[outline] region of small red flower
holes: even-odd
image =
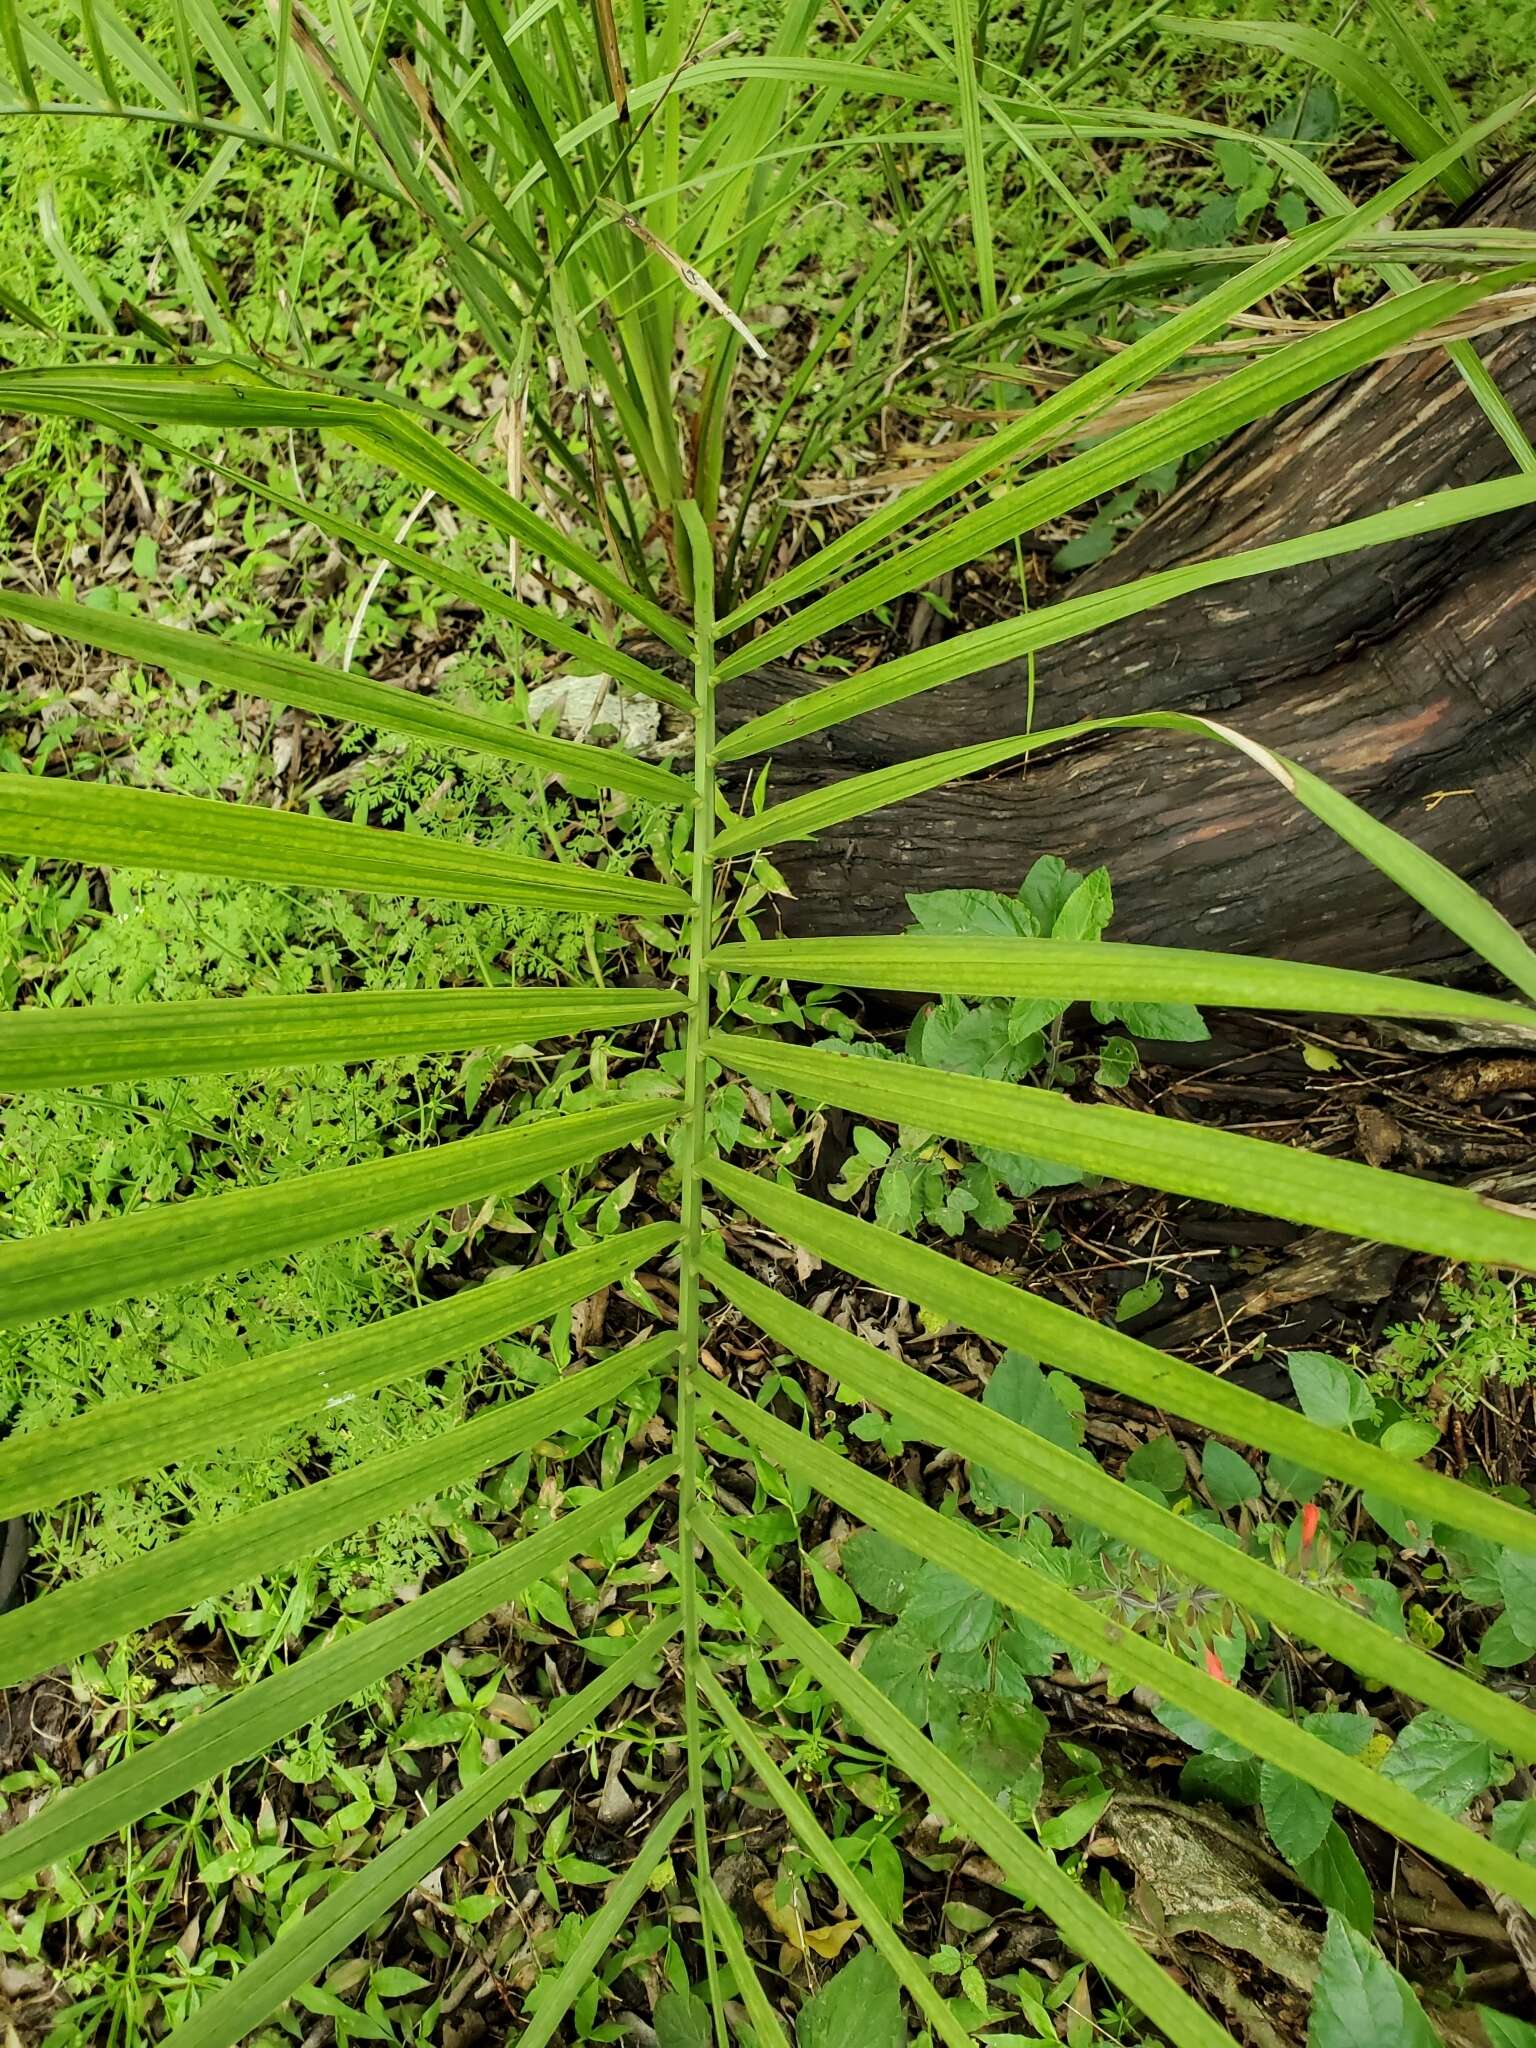
[[[1303,1506],[1301,1516],[1301,1553],[1304,1558],[1308,1552],[1316,1536],[1319,1520],[1319,1510],[1316,1504],[1308,1503]]]
[[[1204,1651],[1204,1661],[1207,1674],[1216,1682],[1225,1685],[1229,1683],[1220,1659],[1215,1650],[1207,1645]]]

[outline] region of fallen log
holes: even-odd
[[[1208,713],[1301,760],[1476,884],[1520,927],[1536,927],[1536,508],[1191,596],[1037,657],[1036,726],[1156,708]],[[907,890],[973,886],[1012,889],[1042,852],[1110,869],[1117,895],[1116,938],[1280,954],[1354,966],[1456,972],[1468,965],[1461,945],[1239,755],[1162,732],[1084,741],[1019,767],[931,792],[774,854],[794,894],[779,912],[791,935],[901,930]],[[1074,595],[1213,555],[1257,546],[1512,470],[1511,458],[1440,349],[1397,357],[1238,435],[1175,493],[1106,562],[1073,583]],[[1026,727],[1026,670],[1020,661],[795,743],[775,756],[771,794],[780,799],[934,749],[1018,733]],[[1520,325],[1477,344],[1517,417],[1536,434],[1536,337]],[[1536,228],[1536,161],[1505,172],[1466,212],[1476,221]],[[789,668],[771,668],[722,689],[719,720],[726,730],[810,687]]]

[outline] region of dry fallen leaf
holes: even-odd
[[[753,1896],[766,1918],[790,1949],[800,1956],[811,1954],[827,1961],[835,1958],[850,1938],[859,1930],[861,1923],[853,1918],[835,1921],[819,1928],[808,1926],[809,1901],[802,1885],[793,1884],[787,1902],[778,1902],[776,1881],[769,1879],[754,1887]]]

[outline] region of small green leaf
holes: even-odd
[[[1187,1483],[1188,1476],[1184,1458],[1177,1443],[1171,1436],[1164,1434],[1151,1439],[1137,1448],[1126,1461],[1125,1476],[1151,1486],[1161,1494],[1171,1496],[1181,1491]]]
[[[1230,1510],[1261,1497],[1262,1486],[1258,1476],[1246,1460],[1230,1448],[1212,1438],[1207,1440],[1202,1453],[1202,1474],[1211,1499],[1220,1508]]]
[[[1054,928],[1067,903],[1084,879],[1069,868],[1059,856],[1047,855],[1036,859],[1015,897],[1034,932],[1040,936],[1058,936]]]
[[[1380,1437],[1381,1446],[1394,1455],[1410,1460],[1417,1460],[1435,1447],[1439,1440],[1440,1432],[1434,1423],[1422,1417],[1407,1417],[1391,1423]]]
[[[473,1715],[463,1711],[416,1714],[402,1723],[395,1736],[395,1741],[400,1748],[410,1749],[453,1745],[462,1740],[474,1726]]]
[[[370,1990],[385,1998],[396,1998],[431,1989],[428,1980],[407,1968],[396,1966],[385,1966],[372,1971],[368,1981]]]
[[[875,1220],[882,1228],[899,1235],[911,1229],[919,1214],[918,1185],[920,1170],[910,1161],[897,1157],[883,1172],[876,1186],[875,1203]]]
[[[1258,1801],[1260,1790],[1260,1765],[1258,1759],[1235,1744],[1219,1739],[1184,1764],[1179,1781],[1180,1792],[1188,1799],[1212,1798],[1233,1808],[1249,1807]]]
[[[1507,1618],[1514,1633],[1527,1644],[1536,1645],[1536,1557],[1526,1557],[1507,1549],[1500,1552],[1496,1568],[1499,1586],[1505,1605]]]
[[[1494,1783],[1499,1771],[1493,1750],[1487,1740],[1471,1734],[1441,1713],[1427,1712],[1416,1716],[1405,1728],[1381,1766],[1381,1774],[1444,1813],[1459,1816],[1471,1799]]]
[[[1375,1738],[1375,1723],[1366,1715],[1333,1710],[1326,1710],[1303,1715],[1302,1727],[1345,1755],[1360,1756]]]
[[[1099,867],[1082,880],[1062,905],[1050,927],[1050,936],[1054,939],[1080,942],[1098,939],[1113,917],[1113,897],[1107,868]]]
[[[1349,1428],[1353,1420],[1374,1411],[1374,1402],[1362,1383],[1339,1362],[1321,1353],[1299,1351],[1289,1354],[1288,1371],[1301,1408],[1308,1418],[1324,1427],[1342,1430]]]
[[[855,1592],[850,1584],[812,1557],[808,1556],[804,1559],[822,1605],[833,1620],[851,1626],[857,1626],[864,1618]]]
[[[1035,1154],[1007,1151],[979,1143],[974,1146],[976,1157],[1015,1198],[1023,1199],[1048,1187],[1075,1185],[1085,1177],[1081,1169]]]
[[[1477,2011],[1489,2043],[1489,2048],[1536,2048],[1536,2025],[1510,2015],[1498,2012],[1485,2006],[1478,2006]]]
[[[905,1875],[900,1853],[888,1835],[876,1834],[869,1841],[866,1853],[866,1881],[882,1912],[893,1925],[900,1925],[903,1915]]]
[[[947,996],[921,1019],[915,1050],[920,1063],[943,1071],[967,1073],[995,1080],[1019,1079],[1040,1059],[1044,1048],[1037,1036],[1016,1043],[1011,1032],[1008,1007],[1003,1002],[969,1006],[956,996]]]
[[[1536,1797],[1527,1799],[1501,1802],[1494,1808],[1490,1821],[1490,1836],[1498,1846],[1526,1861],[1536,1862]]]
[[[1494,1669],[1510,1669],[1526,1664],[1536,1655],[1536,1651],[1514,1627],[1507,1614],[1499,1614],[1484,1632],[1478,1644],[1477,1656],[1482,1663]]]
[[[1312,2003],[1307,2048],[1366,2048],[1366,2044],[1380,2044],[1383,2048],[1439,2048],[1439,2041],[1408,1985],[1377,1951],[1337,1913],[1331,1913]]]
[[[857,1531],[842,1545],[841,1556],[844,1574],[860,1599],[882,1612],[897,1615],[902,1612],[913,1584],[923,1568],[923,1561],[911,1551],[872,1528]]]
[[[1317,1851],[1294,1866],[1301,1881],[1324,1905],[1345,1918],[1351,1926],[1368,1936],[1373,1926],[1375,1906],[1369,1878],[1342,1827],[1334,1820]]]
[[[1211,1034],[1198,1010],[1192,1005],[1177,1003],[1121,1000],[1093,1004],[1093,1013],[1099,1022],[1120,1021],[1134,1037],[1156,1041],[1192,1042],[1207,1040]]]
[[[1077,1800],[1060,1814],[1041,1824],[1038,1830],[1039,1838],[1045,1846],[1058,1851],[1074,1847],[1089,1835],[1108,1806],[1113,1796],[1109,1789],[1101,1789]]]
[[[1261,1769],[1261,1798],[1264,1821],[1273,1843],[1287,1861],[1296,1866],[1315,1854],[1322,1845],[1333,1819],[1333,1800],[1279,1768],[1266,1762]]]
[[[1117,1325],[1129,1322],[1157,1305],[1164,1296],[1164,1283],[1158,1275],[1152,1274],[1145,1281],[1127,1290],[1116,1304],[1115,1318]]]
[[[902,1631],[910,1640],[931,1651],[966,1651],[981,1648],[990,1638],[997,1624],[998,1609],[995,1601],[952,1572],[931,1563],[922,1566],[902,1611]]]
[[[866,1638],[866,1647],[859,1667],[863,1676],[876,1686],[907,1719],[920,1728],[928,1721],[932,1653],[908,1638],[900,1629],[883,1629]]]
[[[1108,1089],[1118,1089],[1126,1086],[1138,1063],[1137,1049],[1131,1040],[1118,1036],[1109,1039],[1100,1052],[1095,1078],[1096,1085]]]
[[[651,2017],[658,2048],[713,2048],[714,2035],[707,2004],[693,1993],[669,1990],[659,2000]]]
[[[983,1393],[983,1406],[1065,1450],[1082,1454],[1083,1422],[1068,1413],[1039,1364],[1021,1352],[1010,1350],[997,1363]],[[972,1498],[978,1508],[1010,1512],[1021,1519],[1044,1503],[1040,1495],[1022,1482],[975,1465],[971,1471]]]
[[[796,2023],[797,2048],[907,2048],[909,2037],[902,2011],[900,1988],[891,1966],[872,1948],[866,1948],[850,1960],[800,2009]],[[708,2035],[701,2037],[700,2048],[707,2048]]]
[[[948,1687],[940,1681],[932,1689],[929,1706],[930,1731],[936,1746],[962,1767],[990,1798],[1000,1797],[1023,1779],[1040,1754],[1047,1730],[1045,1716],[1033,1705],[965,1687]]]
[[[916,928],[929,933],[955,935],[1008,935],[1031,938],[1042,934],[1028,910],[997,892],[981,890],[947,890],[907,895],[906,900],[916,922]]]
[[[998,1688],[1019,1697],[1029,1697],[1027,1680],[1030,1676],[1049,1676],[1066,1647],[1058,1638],[1024,1618],[1016,1616],[996,1645]]]

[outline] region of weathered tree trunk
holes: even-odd
[[[1152,708],[1208,712],[1303,761],[1467,877],[1524,928],[1536,923],[1536,545],[1536,509],[1189,597],[1037,658],[1037,726]],[[1116,735],[1036,758],[1027,767],[939,790],[778,853],[795,898],[781,912],[790,933],[900,930],[906,890],[951,886],[1014,887],[1037,854],[1060,853],[1079,866],[1108,862],[1116,889],[1118,938],[1276,953],[1360,966],[1455,970],[1467,961],[1458,943],[1239,755],[1172,734]],[[1238,436],[1073,591],[1086,590],[1346,520],[1420,495],[1510,472],[1511,459],[1438,349],[1397,358]],[[838,777],[945,747],[1024,730],[1025,672],[1013,663],[800,742],[776,757],[772,793],[781,799]],[[1520,325],[1479,345],[1526,430],[1536,429],[1536,338]],[[1536,226],[1536,164],[1523,164],[1489,187],[1469,213],[1480,221]],[[730,726],[808,687],[788,669],[746,677],[722,692],[722,722]]]

